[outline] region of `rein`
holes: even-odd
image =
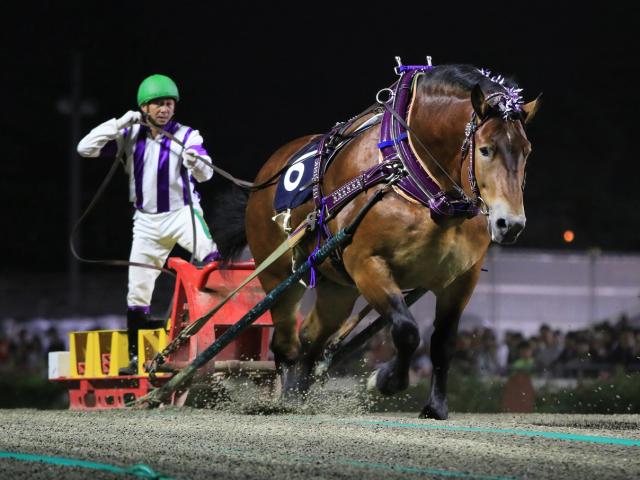
[[[258,184],[254,183],[234,177],[233,175],[199,155],[194,153],[194,156],[212,169],[221,176],[241,188],[252,192],[264,189],[277,183],[276,181],[289,166],[290,165],[285,165],[268,179]],[[161,134],[171,140],[184,149],[186,148],[185,144],[178,139],[171,133],[163,129],[144,120],[139,123],[140,124],[156,130]]]
[[[194,154],[195,157],[214,170],[214,171],[238,186],[242,188],[250,189],[255,188],[254,184],[250,182],[236,178],[228,172],[216,166],[211,162],[197,154]],[[143,120],[139,124],[155,130],[175,143],[183,149],[185,149],[186,145],[171,133],[158,126],[152,124],[145,120]]]
[[[121,162],[120,158],[116,158],[107,174],[87,207],[74,225],[69,236],[69,244],[70,250],[75,259],[84,263],[109,265],[114,266],[131,266],[157,270],[175,277],[177,275],[171,270],[153,265],[121,260],[103,260],[87,259],[80,256],[75,247],[73,240],[75,235],[81,224],[88,215],[93,209],[113,177],[118,166]]]

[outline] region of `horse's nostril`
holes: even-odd
[[[496,222],[496,226],[501,229],[503,229],[507,227],[507,223],[505,219],[503,218],[499,218]]]

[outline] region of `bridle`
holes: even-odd
[[[475,198],[476,203],[482,210],[481,203],[487,212],[482,211],[483,214],[488,215],[488,208],[481,196],[475,171],[475,134],[487,121],[491,117],[487,115],[478,122],[478,115],[474,110],[470,119],[465,128],[465,137],[461,149],[461,166],[463,163],[468,153],[469,155],[469,161],[468,176],[471,190]],[[501,99],[509,96],[504,92],[494,92],[486,97],[485,101],[491,104],[493,99],[498,105]],[[521,116],[512,114],[503,116],[504,121],[522,121]],[[520,189],[524,192],[526,181],[526,172],[525,172]]]

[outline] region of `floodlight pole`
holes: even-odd
[[[69,116],[70,122],[68,188],[69,195],[68,206],[68,213],[69,233],[79,216],[81,199],[82,165],[77,150],[77,145],[80,139],[81,118],[95,113],[95,107],[92,103],[82,99],[82,55],[78,52],[73,52],[70,75],[71,83],[71,95],[58,100],[57,107],[59,113]],[[68,305],[72,312],[77,312],[80,296],[80,280],[79,263],[69,251],[68,258]],[[77,248],[81,251],[81,235],[79,232],[74,240]]]

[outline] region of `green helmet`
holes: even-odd
[[[179,94],[177,86],[172,79],[164,75],[154,74],[144,79],[139,86],[137,96],[138,105],[141,106],[156,98],[168,97],[173,98],[176,102],[179,101]]]

